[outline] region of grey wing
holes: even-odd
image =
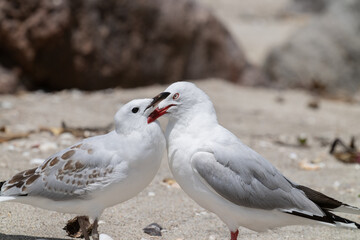
[[[120,181],[126,177],[128,167],[126,161],[121,161],[117,164],[113,163],[114,153],[106,151],[100,146],[94,146],[89,143],[80,143],[55,154],[45,160],[43,164],[36,168],[24,171],[17,174],[12,178],[3,184],[1,194],[8,196],[35,196],[44,197],[55,200],[63,200],[77,198],[86,198],[89,194],[114,182]]]
[[[209,186],[217,193],[231,202],[240,206],[269,210],[274,209],[279,209],[283,211],[296,211],[323,216],[323,212],[318,206],[308,199],[302,191],[293,187],[292,183],[287,180],[280,172],[267,161],[254,151],[244,145],[238,145],[234,150],[234,146],[228,147],[217,146],[214,152],[214,147],[205,151],[195,153],[192,157],[192,167]]]

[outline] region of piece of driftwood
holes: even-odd
[[[6,142],[16,139],[25,138],[29,136],[32,132],[30,131],[31,132],[21,133],[0,133],[0,143]]]
[[[60,127],[40,127],[39,131],[48,131],[52,133],[53,135],[57,136],[63,133],[67,132],[72,134],[77,137],[89,137],[92,133],[96,133],[100,134],[103,133],[107,133],[111,129],[113,125],[112,123],[105,126],[97,127],[71,127],[67,125],[63,120]]]
[[[113,124],[112,123],[105,126],[97,127],[72,127],[68,126],[63,120],[61,127],[51,127],[43,126],[38,128],[40,129],[36,130],[31,130],[26,132],[18,133],[14,133],[7,130],[6,126],[4,126],[0,127],[0,143],[6,142],[17,139],[25,138],[34,133],[45,131],[49,132],[56,136],[58,136],[63,133],[67,132],[73,134],[74,136],[83,138],[88,137],[94,134],[103,134],[109,132],[113,126]]]

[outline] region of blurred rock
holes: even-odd
[[[314,19],[312,23],[302,29],[298,30],[285,44],[273,50],[269,55],[265,64],[265,70],[270,79],[277,85],[281,87],[299,87],[316,91],[322,93],[336,95],[350,95],[358,89],[360,84],[360,1],[356,0],[345,0],[343,1],[333,1],[328,10],[324,15]]]
[[[292,0],[289,7],[288,7],[290,11],[300,12],[304,12],[319,13],[325,11],[330,4],[333,0]]]
[[[14,93],[16,90],[18,86],[18,79],[17,75],[15,71],[7,70],[9,69],[3,68],[0,64],[0,94],[10,93]]]
[[[269,80],[261,68],[257,66],[253,66],[249,65],[248,67],[247,65],[246,71],[243,73],[241,78],[240,81],[237,82],[240,83],[243,85],[255,87],[253,86],[259,86],[266,87],[270,86],[270,84]]]
[[[193,0],[156,0],[152,1],[140,0],[129,1],[121,0],[95,0],[91,1],[79,0],[75,1],[65,0],[5,0],[0,2],[0,48],[22,68],[28,87],[55,90],[66,88],[78,88],[88,90],[107,88],[116,86],[133,87],[158,83],[168,83],[183,79],[198,79],[210,77],[224,78],[234,82],[242,82],[242,75],[249,65],[245,59],[244,55],[223,25],[206,9]]]

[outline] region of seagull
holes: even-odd
[[[232,133],[218,123],[216,113],[210,98],[194,84],[189,82],[176,82],[169,86],[166,90],[155,97],[149,107],[159,106],[148,116],[148,124],[165,114],[169,119],[165,134],[168,156],[169,166],[176,180],[185,192],[202,207],[216,214],[227,226],[231,233],[231,240],[236,240],[239,233],[237,229],[241,226],[259,232],[287,225],[310,224],[318,223],[337,227],[360,228],[359,224],[336,215],[332,212],[342,212],[354,214],[360,214],[360,209],[343,203],[302,185],[297,184],[287,178],[269,162],[256,152],[244,144]]]
[[[115,125],[115,130],[110,133],[85,139],[49,157],[38,167],[20,172],[1,184],[0,201],[13,201],[59,212],[90,216],[94,221],[94,226],[91,235],[94,240],[99,240],[99,235],[97,229],[99,217],[105,209],[134,197],[150,183],[158,171],[165,148],[165,138],[158,122],[148,124],[147,119],[152,109],[147,107],[153,99],[137,99],[131,101],[120,108],[114,117]],[[86,240],[90,239],[84,226],[84,219],[80,218],[79,223]]]

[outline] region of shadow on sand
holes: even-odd
[[[8,235],[0,233],[0,239],[3,240],[67,240],[69,239],[61,238],[53,238],[37,236],[33,236],[17,235]]]

